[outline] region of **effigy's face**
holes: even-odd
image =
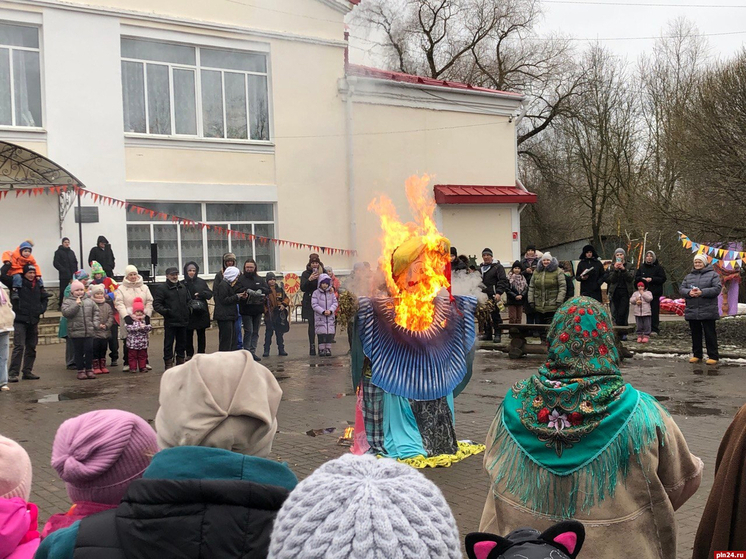
[[[418,290],[418,285],[423,279],[423,274],[425,263],[425,253],[423,252],[415,261],[410,264],[405,273],[400,275],[397,279],[397,285],[401,292],[414,292]]]

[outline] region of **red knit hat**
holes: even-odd
[[[140,311],[144,312],[144,304],[142,298],[138,297],[136,297],[133,302],[133,313],[136,312]]]
[[[641,281],[636,284],[637,288],[638,287],[642,286],[645,287],[645,283]]]

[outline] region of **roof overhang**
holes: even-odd
[[[524,99],[522,94],[469,86],[465,84],[405,74],[350,64],[346,68],[345,80],[340,80],[340,90],[345,100],[351,93],[354,102],[472,113],[489,115],[514,116]]]
[[[537,195],[527,191],[516,185],[512,186],[462,185],[435,185],[434,190],[436,203],[441,205],[464,204],[532,204],[537,202]]]

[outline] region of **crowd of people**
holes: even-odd
[[[575,285],[577,281],[579,295],[604,303],[603,287],[606,286],[606,302],[609,306],[612,325],[620,327],[629,327],[630,308],[635,320],[636,343],[647,344],[652,336],[660,335],[660,304],[667,276],[654,251],[647,250],[643,260],[636,268],[628,259],[624,248],[616,248],[611,261],[602,261],[593,245],[586,245],[582,250],[575,271],[571,261],[559,261],[548,252],[538,252],[535,245],[529,245],[522,259],[514,262],[507,272],[500,260],[495,261],[492,249],[486,247],[482,252],[482,265],[469,268],[469,259],[451,247],[451,272],[458,274],[480,273],[481,277],[481,289],[486,298],[477,314],[484,341],[501,342],[502,311],[507,308],[509,324],[530,324],[549,325],[562,304],[575,295]],[[692,270],[679,285],[679,293],[686,303],[685,318],[690,327],[692,342],[691,363],[698,363],[704,360],[703,341],[707,352],[707,365],[715,365],[719,361],[716,322],[720,317],[718,298],[721,291],[721,280],[705,255],[698,253],[694,258]],[[546,343],[546,328],[536,333]],[[627,341],[627,332],[623,329],[620,335],[622,341]]]
[[[270,459],[282,393],[275,376],[246,350],[200,355],[163,373],[154,425],[124,410],[95,410],[67,420],[57,430],[49,460],[65,486],[71,507],[51,516],[43,528],[38,525],[38,509],[30,500],[34,482],[30,459],[21,444],[0,436],[0,556],[16,559],[64,559],[76,557],[197,557],[207,549],[213,557],[349,557],[456,558],[462,556],[458,526],[441,490],[414,468],[390,459],[349,453],[325,463],[300,483],[288,465]],[[677,424],[655,398],[623,382],[607,309],[590,297],[575,297],[563,303],[555,313],[547,333],[548,357],[535,374],[508,389],[487,436],[484,466],[491,480],[480,522],[466,538],[465,547],[470,557],[578,557],[617,556],[633,552],[636,557],[672,559],[677,556],[675,512],[699,489],[704,463],[691,453]],[[739,528],[746,503],[737,493],[746,462],[746,409],[744,405],[721,442],[713,487],[695,539],[694,559],[711,558],[713,550],[737,550],[746,547],[746,533]],[[85,303],[77,312],[95,315],[95,306]],[[80,292],[76,284],[66,304]],[[231,282],[231,273],[224,273],[223,282]]]

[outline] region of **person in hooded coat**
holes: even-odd
[[[95,260],[101,265],[107,277],[113,277],[114,275],[115,259],[112,248],[105,236],[102,235],[97,238],[97,245],[92,248],[89,253],[88,262],[90,267]]]
[[[39,548],[36,559],[71,559],[78,557],[109,559],[226,558],[263,559],[267,557],[274,520],[289,494],[297,485],[297,478],[286,464],[269,459],[274,438],[278,430],[277,413],[283,393],[274,375],[245,352],[196,354],[193,359],[164,373],[160,383],[159,408],[154,420],[159,450],[139,478],[130,483],[121,502],[116,508],[88,516],[66,528],[54,532]]]
[[[223,253],[222,263],[223,261],[222,269],[217,272],[214,278],[212,290],[216,293],[219,285],[223,278],[223,275],[227,267],[237,267],[237,259],[234,253]],[[234,324],[237,349],[241,349],[243,345],[243,337],[242,318],[237,309],[236,315],[237,317]]]
[[[663,287],[667,279],[666,272],[658,260],[654,251],[646,251],[645,258],[638,269],[635,276],[635,284],[641,281],[646,284],[646,289],[652,293],[653,297],[651,304],[651,310],[652,332],[656,334],[660,334],[660,299],[663,295]]]
[[[681,283],[679,291],[686,301],[685,318],[690,326],[692,339],[692,354],[691,363],[699,363],[703,357],[702,343],[704,334],[708,357],[707,365],[716,365],[719,359],[716,326],[716,322],[720,317],[718,305],[718,297],[722,288],[720,277],[709,263],[706,256],[698,253],[694,258],[694,267]]]
[[[189,292],[193,301],[199,301],[199,303],[190,303],[192,310],[188,321],[187,332],[186,360],[191,359],[195,353],[194,342],[194,334],[197,334],[197,353],[206,353],[206,330],[210,325],[210,313],[207,301],[213,298],[213,293],[206,281],[199,277],[199,267],[196,262],[192,261],[186,264],[184,268],[184,284]]]
[[[738,550],[746,550],[746,501],[746,462],[746,404],[739,411],[725,433],[718,450],[713,485],[698,528],[693,549],[693,559],[713,559],[715,551]]]
[[[580,295],[590,297],[600,302],[603,302],[601,286],[604,269],[602,264],[595,249],[592,245],[586,245],[582,251],[576,271],[576,278],[580,285]]]
[[[60,245],[54,254],[53,265],[58,270],[59,280],[59,291],[58,308],[61,309],[65,290],[72,280],[75,273],[78,269],[78,263],[77,258],[74,252],[70,247],[70,239],[64,236]]]

